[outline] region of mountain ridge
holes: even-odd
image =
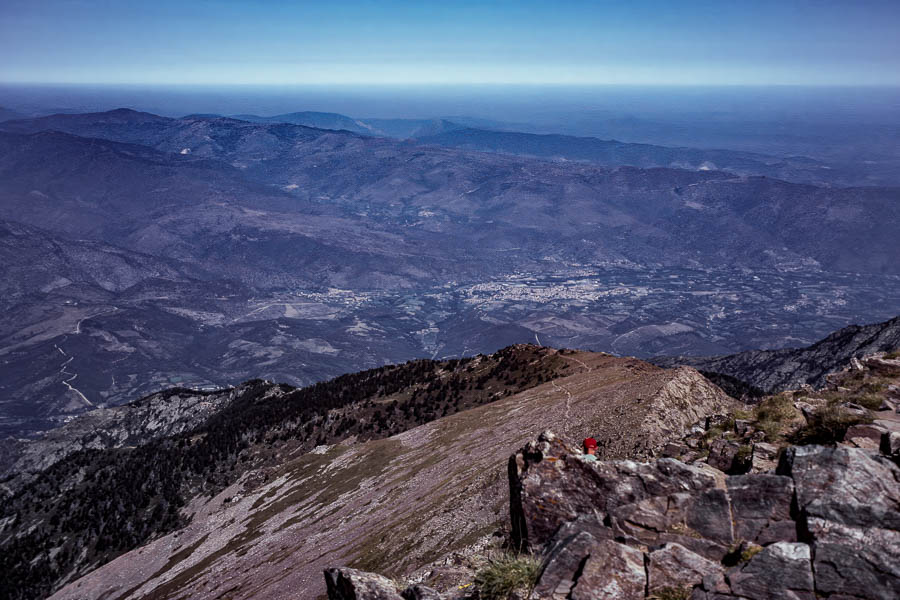
[[[686,365],[705,371],[731,376],[771,393],[808,386],[821,387],[825,382],[828,374],[847,365],[851,358],[860,358],[864,355],[893,350],[900,347],[900,315],[888,321],[861,326],[852,325],[835,332],[807,347],[776,350],[758,350],[717,357],[662,357],[650,359],[654,364],[666,367]]]

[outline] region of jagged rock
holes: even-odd
[[[813,542],[815,549],[816,588],[826,594],[843,594],[848,597],[879,599],[900,597],[900,478],[900,469],[887,458],[856,448],[823,448],[814,446],[790,448],[783,456],[778,471],[793,477],[804,536]]]
[[[404,600],[444,600],[444,596],[435,590],[429,587],[421,585],[414,585],[408,587],[401,595]]]
[[[763,473],[773,471],[777,468],[778,458],[780,450],[778,446],[768,443],[759,441],[754,443],[752,447],[751,466],[751,473]]]
[[[708,430],[715,427],[719,428],[723,428],[725,424],[730,420],[730,416],[726,414],[718,414],[716,415],[712,415],[707,417],[705,421],[705,429]]]
[[[816,600],[812,569],[810,549],[806,544],[798,543],[779,542],[766,547],[744,564],[728,570],[725,577],[731,592],[724,597],[745,598],[751,600]],[[714,598],[723,597],[714,595],[707,597]]]
[[[866,408],[855,403],[849,402],[843,402],[839,405],[849,414],[853,416],[858,417],[863,419],[870,418],[870,413]]]
[[[646,582],[646,574],[644,566],[644,555],[638,550],[610,540],[601,540],[594,545],[571,592],[570,600],[595,600],[599,598],[611,600],[636,600],[644,598]]]
[[[722,438],[716,438],[709,447],[710,452],[707,460],[708,464],[726,473],[744,472],[746,466],[741,455],[742,444],[739,442]]]
[[[667,542],[676,542],[712,560],[721,560],[734,540],[731,513],[726,491],[721,489],[709,489],[698,492],[673,494],[648,498],[639,502],[618,507],[611,512],[613,528],[618,537],[631,538],[649,546],[657,545]]]
[[[880,451],[887,456],[894,458],[895,462],[900,461],[900,432],[890,431],[883,434],[880,443]]]
[[[532,594],[532,598],[549,599],[564,599],[568,598],[575,584],[575,580],[586,559],[598,544],[598,540],[585,530],[577,533],[562,536],[551,546],[544,559],[544,566]]]
[[[873,424],[857,424],[848,428],[844,436],[843,441],[850,443],[859,448],[874,449],[878,449],[879,447],[882,435],[887,429],[879,425]]]
[[[688,451],[688,446],[682,443],[670,442],[663,448],[662,454],[664,457],[677,458],[683,455]]]
[[[826,595],[843,595],[850,598],[862,598],[874,600],[892,600],[900,597],[900,532],[874,527],[868,528],[847,526],[822,519],[813,518],[808,521],[809,532],[814,539],[815,555],[814,565],[817,590]]]
[[[604,461],[592,464],[582,461],[574,448],[569,447],[555,435],[545,432],[536,442],[532,442],[511,458],[509,462],[511,531],[513,543],[520,548],[540,548],[550,540],[563,523],[576,520],[579,515],[600,513],[602,519],[618,506],[634,503],[647,498],[681,492],[702,490],[716,487],[716,477],[702,469],[671,459],[660,459],[653,463],[645,464],[628,461]]]
[[[649,553],[647,562],[648,584],[648,589],[651,594],[664,588],[677,589],[690,589],[701,582],[704,577],[724,571],[720,563],[711,561],[699,555],[676,543],[670,543],[657,550]]]
[[[348,568],[331,568],[324,571],[327,591],[329,600],[404,600],[391,580],[383,576]]]
[[[798,508],[806,518],[819,518],[849,526],[866,527],[876,527],[896,530],[900,529],[900,469],[887,458],[856,448],[825,448],[818,446],[789,447],[783,454],[778,468],[778,474],[793,477]]]
[[[796,541],[796,524],[791,517],[791,506],[794,490],[793,482],[789,477],[765,474],[737,475],[728,478],[727,485],[735,528],[734,535],[736,539],[754,542],[761,545],[779,541]]]
[[[695,599],[812,599],[816,588],[833,598],[900,598],[900,469],[885,457],[856,448],[795,447],[783,452],[777,472],[726,476],[706,465],[707,471],[692,469],[668,458],[646,465],[623,461],[602,461],[585,469],[575,451],[547,433],[516,456],[511,478],[523,494],[519,496],[522,531],[528,533],[533,548],[555,525],[560,532],[548,547],[549,564],[535,597],[574,597],[579,586],[589,587],[584,576],[602,544],[606,551],[615,551],[619,572],[628,573],[622,555],[645,550],[649,588],[681,593],[704,580],[693,592]],[[721,575],[720,560],[744,561]],[[592,584],[590,598],[607,597]],[[763,448],[772,460],[778,448]],[[690,564],[706,565],[707,570],[690,568]],[[573,505],[586,504],[580,515]],[[570,492],[580,496],[577,500],[567,497]]]

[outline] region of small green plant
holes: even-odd
[[[886,359],[895,359],[900,358],[900,348],[899,348],[887,353],[884,357]]]
[[[724,432],[722,428],[718,427],[712,427],[706,431],[704,435],[704,439],[707,443],[712,441],[721,436]]]
[[[870,410],[877,410],[881,407],[883,399],[881,395],[870,393],[862,394],[852,396],[847,399],[849,402],[853,402]]]
[[[540,560],[532,555],[528,554],[510,554],[502,555],[489,559],[488,564],[477,572],[474,581],[480,598],[487,600],[506,600],[512,596],[514,592],[524,592],[523,596],[528,596],[537,580],[541,566]]]
[[[736,409],[733,414],[733,418],[736,420],[750,420],[754,418],[754,412],[740,409]]]
[[[654,590],[648,597],[648,600],[687,600],[690,598],[692,591],[690,588],[682,587],[665,587]]]
[[[871,417],[857,415],[849,411],[834,401],[830,402],[816,411],[809,417],[807,425],[796,432],[792,437],[791,441],[796,444],[832,444],[842,440],[848,428],[853,425],[872,422]]]
[[[753,545],[747,548],[741,552],[740,557],[740,562],[745,563],[749,561],[757,554],[763,550],[763,546]]]
[[[798,416],[798,411],[794,408],[792,400],[788,397],[784,395],[777,395],[765,399],[756,409],[756,428],[764,432],[767,441],[775,441],[780,435],[785,425]]]

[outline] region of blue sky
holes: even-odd
[[[533,2],[529,0],[484,2],[407,2],[395,1],[301,2],[45,0],[1,0],[0,15],[0,82],[171,84],[713,84],[804,84],[843,85],[900,84],[900,1],[790,2],[751,1],[681,2]]]

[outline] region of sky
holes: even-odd
[[[0,83],[342,85],[526,84],[531,85],[900,85],[900,0],[781,1],[546,1],[339,1],[335,2],[143,0],[1,0],[0,5]]]

